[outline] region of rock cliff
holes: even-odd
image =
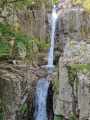
[[[2,99],[5,103],[6,101],[7,106],[5,110],[4,120],[13,120],[18,119],[18,114],[21,114],[19,113],[18,113],[26,100],[26,96],[24,95],[26,88],[26,71],[24,67],[23,65],[23,67],[17,66],[17,67],[14,65],[2,63],[0,63],[1,64],[0,69],[0,99]]]
[[[80,120],[89,120],[90,118],[90,34],[89,36],[90,30],[90,21],[87,13],[83,6],[77,3],[69,2],[60,2],[57,6],[57,13],[58,17],[56,27],[54,55],[55,55],[54,59],[54,63],[57,64],[59,60],[59,86],[58,91],[54,93],[53,103],[54,115],[57,116],[61,116],[65,118],[66,119],[70,118],[74,115]],[[56,73],[57,72],[53,73],[51,70],[39,68],[38,66],[34,64],[33,65],[28,61],[19,60],[21,61],[15,60],[12,64],[8,63],[0,63],[1,64],[0,69],[0,98],[2,98],[7,104],[7,106],[5,110],[5,114],[4,119],[7,120],[14,120],[23,119],[20,117],[21,113],[20,112],[22,107],[27,99],[28,94],[31,95],[28,100],[29,102],[29,109],[28,113],[32,112],[31,111],[32,101],[33,95],[37,81],[41,78],[45,77],[48,80],[52,81],[52,79],[55,79]],[[20,32],[36,38],[39,40],[44,40],[48,43],[50,43],[51,23],[51,13],[46,12],[44,8],[44,10],[38,10],[40,9],[34,10],[29,8],[25,11],[21,11],[17,9],[14,12],[14,14],[9,14],[6,7],[2,9],[0,9],[0,15],[3,17],[0,17],[0,22],[7,24],[11,27],[16,31],[20,31]],[[47,64],[47,56],[45,57],[38,56],[37,58],[38,60],[38,65]],[[35,46],[40,52],[44,52],[48,54],[48,49],[44,49],[43,47],[39,47]],[[26,52],[20,51],[20,55],[25,56]],[[29,114],[29,118],[30,120],[30,116]]]
[[[31,112],[33,99],[36,85],[38,80],[40,79],[43,74],[42,70],[36,65],[34,63],[34,67],[32,64],[29,60],[13,60],[13,62],[0,62],[0,99],[4,101],[7,105],[3,113],[4,113],[4,117],[3,120],[26,120],[30,119]],[[25,108],[25,105],[27,105],[27,108]],[[23,115],[22,113],[23,110]],[[45,76],[45,73],[44,74]]]
[[[74,41],[69,44],[69,43],[65,46],[64,53],[63,57],[60,58],[59,63],[59,94],[57,95],[57,99],[54,99],[54,111],[55,115],[62,115],[66,117],[64,118],[69,118],[76,114],[77,118],[77,119],[82,120],[90,119],[90,104],[89,106],[90,98],[90,92],[89,88],[90,82],[90,48],[90,44],[88,44],[85,42],[78,42]]]
[[[54,108],[54,113],[56,116],[60,116],[65,119],[69,119],[70,117],[72,120],[73,115],[75,115],[77,120],[89,120],[90,118],[90,92],[89,88],[90,84],[90,38],[89,34],[90,30],[90,24],[88,14],[85,10],[83,6],[77,3],[67,2],[61,2],[59,3],[57,8],[58,16],[57,24],[55,44],[55,58],[58,60],[57,58],[59,58],[59,84],[58,93],[54,93],[54,102],[53,100],[54,105],[53,110]]]
[[[86,11],[82,5],[78,3],[75,3],[67,1],[68,2],[60,2],[57,7],[57,11],[58,17],[57,22],[55,41],[55,50],[54,48],[55,54],[55,61],[58,61],[59,57],[63,55],[63,50],[64,46],[68,43],[67,42],[74,40],[81,41],[79,40],[85,39],[89,36],[90,28],[90,22],[88,13]]]

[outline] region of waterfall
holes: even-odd
[[[45,79],[41,79],[43,80],[39,80],[36,88],[35,101],[35,107],[34,116],[34,120],[48,120],[47,116],[46,103],[48,91],[49,86],[50,82]]]
[[[51,40],[51,45],[49,53],[48,62],[48,67],[51,66],[49,67],[53,67],[53,63],[54,55],[53,56],[54,52],[54,40],[55,34],[56,22],[57,16],[56,11],[56,7],[55,4],[52,10],[52,27]]]
[[[52,105],[53,107],[52,97],[53,99],[52,94],[52,92],[50,92],[51,88],[50,86],[50,82],[43,78],[43,79],[38,81],[36,89],[34,104],[33,120],[52,120],[53,118],[53,108]],[[52,12],[52,30],[51,41],[51,45],[49,53],[48,64],[48,65],[41,66],[44,67],[56,67],[53,65],[53,61],[54,45],[54,38],[55,34],[56,20],[57,19],[56,12],[56,6],[54,5]],[[48,107],[49,105],[49,109]]]
[[[48,64],[46,65],[41,66],[44,67],[49,67],[47,68],[51,67],[55,67],[53,64],[54,54],[53,56],[54,52],[54,42],[55,32],[56,24],[57,16],[56,11],[56,7],[55,4],[52,10],[52,19],[51,32],[51,44],[49,54],[48,60]]]

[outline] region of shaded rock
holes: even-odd
[[[29,36],[37,38],[39,40],[46,40],[46,30],[45,17],[45,13],[43,11],[39,10],[28,10],[28,12],[24,12],[20,13],[19,18],[20,19],[22,18],[22,20],[20,20],[20,21],[21,27],[22,25],[21,29],[22,33],[28,34]]]
[[[0,22],[3,23],[4,22],[4,18],[0,18]]]
[[[50,30],[51,32],[50,28],[51,24],[50,26],[48,15],[44,12],[46,11],[36,10],[29,10],[28,8],[28,11],[21,12],[18,14],[20,27],[21,28],[21,32],[24,34],[26,34],[30,36],[31,37],[35,38],[40,41],[40,40],[44,40],[48,42],[50,42],[50,34],[51,34]],[[45,53],[46,54],[43,58],[43,56],[39,56],[39,54],[37,54],[37,57],[38,65],[46,64],[47,60],[47,56],[48,54],[49,48],[38,47],[38,51],[41,53]],[[49,17],[51,17],[50,15]]]
[[[25,93],[26,85],[26,74],[25,69],[20,68],[18,69],[14,66],[12,66],[8,64],[1,64],[0,69],[0,97],[3,101],[7,103],[7,108],[6,106],[4,120],[12,120],[10,119],[16,120],[17,117],[18,119],[17,112],[21,110],[21,108],[24,103],[26,99],[23,98],[26,96],[23,96],[24,91]]]

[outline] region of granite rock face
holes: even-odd
[[[18,14],[20,29],[23,34],[26,34],[30,36],[31,37],[35,38],[40,41],[41,40],[43,40],[47,42],[48,43],[50,43],[51,25],[50,23],[51,21],[51,14],[47,14],[46,11],[38,10],[40,9],[36,10],[32,10],[28,9],[29,10],[21,12]],[[46,48],[46,49],[43,47],[38,47],[38,51],[41,53],[45,53],[45,56],[44,57],[39,55],[37,55],[38,63],[39,65],[43,64],[47,64],[47,57],[49,49],[50,48]]]
[[[34,96],[35,90],[37,83],[38,80],[44,76],[45,76],[45,72],[36,65],[34,64],[33,66],[32,64],[29,60],[25,61],[26,60],[14,60],[10,62],[13,64],[2,62],[4,63],[0,62],[1,67],[0,65],[0,99],[4,101],[7,105],[4,112],[4,119],[2,120],[20,120],[18,119],[26,120],[30,119],[30,117],[32,109],[32,104]],[[25,114],[21,114],[21,110],[24,104],[26,103],[28,106],[28,110],[26,110]]]
[[[47,39],[46,36],[47,36],[46,33],[46,28],[45,17],[45,13],[43,11],[39,10],[29,10],[26,12],[21,12],[19,18],[21,19],[22,17],[22,20],[20,20],[20,23],[22,27],[21,28],[22,33],[28,34],[30,36],[38,39],[39,40],[46,40]]]
[[[4,116],[4,120],[16,120],[18,118],[18,114],[21,114],[19,113],[21,109],[21,108],[23,105],[26,99],[26,95],[24,95],[24,94],[26,87],[26,73],[25,69],[20,67],[16,67],[13,65],[2,63],[1,62],[0,71],[0,99],[1,99],[5,102],[7,103],[7,107],[6,107]]]
[[[88,20],[89,22],[88,18],[88,14],[87,12],[81,4],[77,3],[70,2],[68,1],[69,2],[64,2],[58,5],[57,9],[58,13],[57,11],[58,17],[58,22],[57,29],[58,27],[58,32],[60,33],[64,32],[62,33],[66,34],[71,32],[75,33],[74,32],[78,33],[77,32],[87,31],[88,29]]]
[[[57,7],[57,14],[58,16],[56,28],[55,44],[55,59],[57,59],[58,60],[61,55],[62,57],[63,53],[63,49],[65,46],[69,41],[73,41],[74,40],[79,41],[83,39],[86,39],[88,37],[90,30],[90,23],[89,16],[87,12],[82,5],[78,3],[74,3],[69,1],[65,2],[60,2]]]
[[[90,118],[90,87],[89,89],[90,83],[90,44],[86,43],[88,42],[82,42],[84,41],[79,42],[73,41],[74,42],[70,42],[65,46],[63,58],[62,56],[59,60],[59,94],[55,95],[54,98],[54,114],[57,115],[62,115],[66,118],[68,118],[72,117],[73,114],[77,116],[77,120],[89,120]],[[68,66],[72,68],[76,66],[76,72],[77,76],[74,81],[73,86],[70,85],[69,77],[69,73],[67,67],[65,66]],[[87,66],[89,67],[84,67]],[[79,65],[79,69],[78,67]],[[80,67],[81,66],[83,67]]]

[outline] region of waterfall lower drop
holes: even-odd
[[[48,120],[47,113],[46,103],[48,102],[46,102],[47,98],[48,90],[50,82],[45,79],[42,79],[41,81],[40,79],[37,85],[35,97],[35,102],[34,100],[35,104],[34,118],[34,120]]]
[[[54,52],[54,42],[55,32],[56,24],[57,16],[56,11],[56,7],[55,4],[52,10],[52,26],[51,31],[52,29],[51,36],[51,45],[49,53],[48,62],[48,64],[46,65],[41,66],[43,67],[55,67],[53,64],[54,54],[53,56]]]

